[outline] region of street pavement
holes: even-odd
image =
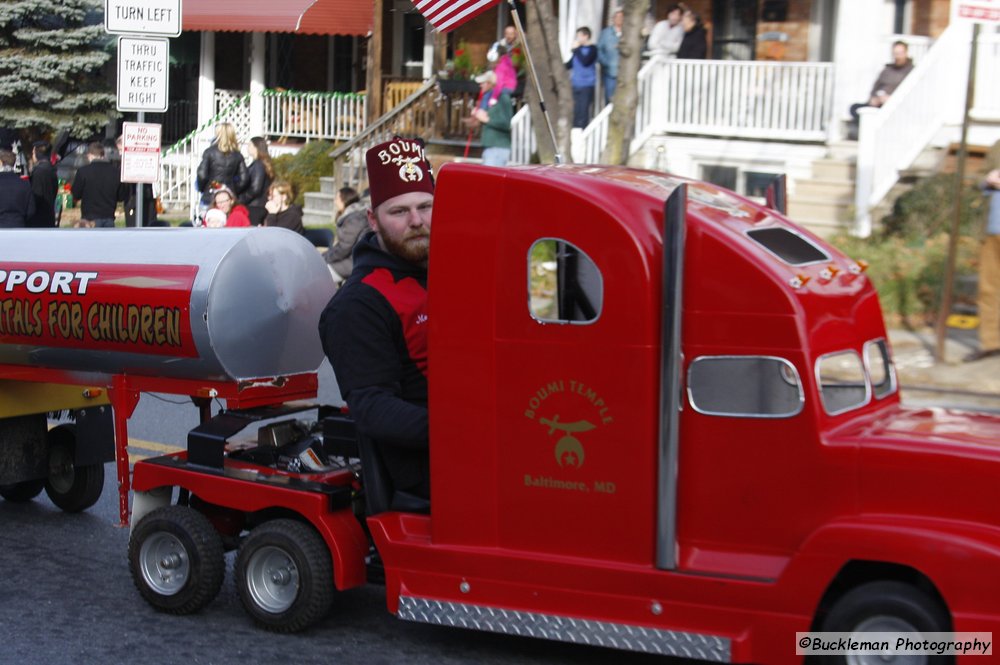
[[[924,328],[915,330],[901,329],[889,330],[889,337],[904,402],[925,405],[953,406],[994,411],[1000,411],[1000,356],[969,363],[962,362],[965,356],[978,349],[975,331],[948,330],[943,361],[937,363],[934,358],[936,339],[933,330]]]

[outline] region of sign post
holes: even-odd
[[[970,113],[975,93],[975,76],[978,46],[981,23],[1000,24],[1000,0],[953,0],[951,22],[971,22],[973,27],[963,120],[956,172],[954,192],[953,210],[940,307],[935,328],[936,341],[935,350],[935,359],[939,362],[944,361],[945,342],[947,334],[947,324],[952,304],[955,266],[957,258],[958,237],[962,206],[962,189],[964,184],[968,129],[970,122]]]
[[[160,125],[144,124],[145,111],[165,113],[168,105],[169,57],[169,40],[162,37],[176,37],[181,34],[182,0],[105,0],[105,29],[107,33],[123,35],[118,38],[118,63],[117,110],[137,112],[137,123],[125,123],[123,128],[122,181],[138,183],[136,189],[136,226],[143,227],[144,199],[144,183],[155,183],[159,180]],[[150,35],[161,38],[140,37],[134,35]]]

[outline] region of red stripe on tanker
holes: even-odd
[[[117,374],[122,373],[197,380],[242,381],[316,372],[323,358],[317,327],[320,313],[336,290],[325,263],[313,245],[295,232],[277,228],[241,229],[151,229],[50,231],[46,230],[5,230],[0,245],[0,363]]]
[[[190,314],[190,293],[198,270],[197,266],[173,265],[151,266],[124,264],[79,264],[73,265],[13,262],[0,265],[0,343],[123,351],[196,358],[198,354],[191,335]]]

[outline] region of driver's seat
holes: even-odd
[[[430,513],[430,501],[408,492],[394,490],[390,474],[384,464],[375,441],[368,437],[358,433],[358,449],[361,462],[361,476],[368,516],[390,511]]]

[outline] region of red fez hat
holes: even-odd
[[[422,141],[414,139],[405,139],[397,137],[389,141],[375,146],[367,151],[366,160],[372,209],[392,198],[406,193],[419,192],[434,193],[434,182],[430,165],[426,158]]]

